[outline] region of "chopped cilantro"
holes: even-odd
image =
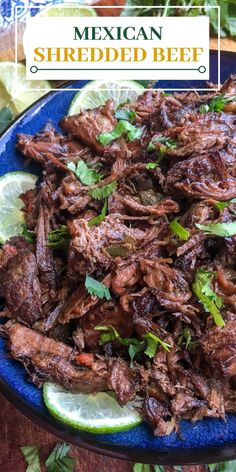
[[[89,194],[91,196],[95,199],[100,200],[104,199],[110,196],[117,188],[117,182],[115,181],[112,182],[102,187],[96,188],[90,191]]]
[[[218,236],[223,237],[230,237],[236,234],[236,221],[233,222],[231,221],[227,222],[219,223],[212,223],[208,225],[196,224],[196,227],[202,231]]]
[[[89,226],[94,226],[100,223],[105,219],[107,212],[108,208],[108,204],[107,200],[106,200],[103,206],[101,213],[97,216],[89,220],[88,223]]]
[[[22,227],[22,235],[26,240],[28,243],[33,244],[35,241],[35,235],[34,231],[31,231],[28,229],[26,224],[23,224]]]
[[[136,115],[135,111],[131,109],[123,108],[119,107],[115,113],[115,118],[119,120],[125,120],[131,122],[132,124],[136,117]]]
[[[111,142],[117,139],[123,135],[125,135],[128,140],[132,141],[136,139],[140,139],[142,135],[142,129],[136,127],[127,121],[125,120],[120,120],[117,124],[113,131],[109,133],[104,133],[100,134],[97,138],[100,143],[105,146],[109,144]]]
[[[75,173],[75,174],[83,185],[89,186],[95,184],[102,179],[102,175],[94,170],[88,167],[88,165],[82,160],[81,160],[77,163],[77,167],[74,163],[71,162],[67,164],[67,166],[71,171]]]
[[[27,467],[26,472],[41,472],[40,462],[39,455],[39,447],[36,445],[28,445],[20,448],[25,460],[27,464]]]
[[[221,211],[228,207],[228,206],[232,204],[236,204],[236,198],[233,198],[233,199],[226,201],[219,201],[215,203],[215,207],[219,210]]]
[[[169,351],[171,347],[171,346],[163,341],[158,337],[152,333],[148,333],[144,335],[144,339],[146,339],[147,343],[147,344],[146,348],[144,352],[148,357],[152,358],[155,356],[159,343],[163,348],[164,350]]]
[[[61,225],[55,230],[51,231],[48,235],[48,240],[47,247],[49,247],[53,249],[58,249],[67,250],[69,245],[70,239],[70,235],[68,229],[66,225]]]
[[[166,148],[171,149],[176,149],[177,145],[177,141],[168,137],[162,136],[156,136],[158,137],[154,137],[149,143],[147,147],[147,151],[150,152],[152,152],[156,150],[156,148],[155,144],[158,143],[159,143],[165,146]],[[164,150],[163,151],[164,153]]]
[[[220,327],[224,327],[225,323],[220,313],[219,309],[223,307],[223,302],[222,298],[215,293],[211,287],[211,283],[215,273],[206,270],[200,267],[196,273],[194,283],[192,284],[192,288],[194,293],[200,301],[204,307],[205,311],[211,313],[214,319],[215,324]]]
[[[170,226],[172,233],[180,239],[186,241],[188,240],[190,236],[190,232],[181,225],[177,220],[178,219],[174,219],[170,224]]]
[[[71,457],[67,456],[70,450],[70,446],[68,444],[64,443],[60,444],[60,443],[55,446],[55,447],[47,459],[45,464],[48,472],[73,472],[75,467],[75,459]]]
[[[102,283],[98,281],[92,277],[87,274],[86,276],[85,285],[86,288],[89,294],[94,295],[101,299],[105,299],[104,298],[109,301],[111,298],[111,296],[109,288],[107,287]]]
[[[230,102],[232,101],[236,101],[236,95],[234,95],[230,97],[229,96],[225,97],[224,95],[220,94],[216,96],[207,104],[203,104],[199,107],[199,111],[200,113],[213,112],[222,112],[224,109],[225,104]]]

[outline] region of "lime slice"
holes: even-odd
[[[11,96],[9,95],[4,87],[0,81],[0,110],[5,107],[9,108],[14,116],[17,114],[17,111],[12,101],[11,100]]]
[[[6,174],[0,178],[0,242],[3,243],[12,237],[22,233],[22,225],[24,222],[24,217],[22,209],[24,205],[22,200],[18,196],[30,189],[34,188],[37,180],[39,176],[23,172],[12,172]]]
[[[143,86],[138,83],[134,81],[124,81],[120,80],[115,82],[96,81],[92,81],[86,84],[74,97],[71,103],[68,111],[68,115],[79,114],[82,110],[91,109],[98,107],[104,104],[108,99],[112,99],[117,107],[121,104],[130,101],[135,101],[139,95],[141,95],[145,90]]]
[[[122,408],[118,403],[112,393],[101,392],[96,394],[76,393],[72,393],[63,389],[59,386],[49,382],[43,384],[43,394],[44,400],[51,414],[61,421],[80,430],[97,433],[110,433],[127,430],[139,424],[142,420],[138,412],[134,409],[133,402],[129,402]]]
[[[15,115],[22,112],[26,108],[47,92],[51,87],[48,81],[32,81],[26,80],[26,69],[24,65],[20,63],[16,65],[11,62],[0,62],[0,90],[1,100],[0,102],[1,106],[9,106]],[[17,66],[17,81],[15,81],[16,71]]]
[[[78,4],[78,5],[72,4],[74,5],[65,6],[65,4],[61,5],[63,6],[54,5],[48,6],[40,11],[37,15],[44,17],[68,17],[66,16],[73,17],[97,16],[95,9]]]

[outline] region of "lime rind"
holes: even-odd
[[[44,17],[70,17],[68,16],[76,17],[80,17],[97,16],[96,10],[92,7],[87,6],[79,4],[67,3],[69,4],[55,5],[51,5],[47,6],[39,11],[38,15]]]
[[[129,402],[123,408],[118,404],[113,395],[106,392],[101,392],[96,394],[72,393],[50,382],[45,382],[43,388],[43,395],[44,401],[51,414],[60,421],[76,429],[99,434],[119,432],[133,428],[143,421],[137,411],[133,408],[133,403]]]
[[[98,81],[92,81],[85,85],[73,98],[68,111],[68,115],[72,115],[77,114],[84,110],[96,108],[104,104],[108,99],[112,99],[116,107],[123,103],[126,103],[128,100],[132,102],[136,100],[138,96],[144,92],[144,87],[140,84],[134,81],[121,81],[110,82]]]
[[[38,178],[36,175],[23,172],[10,172],[0,178],[0,242],[4,244],[9,238],[22,234],[22,226],[24,222],[24,215],[22,209],[24,205],[22,200],[18,197],[23,193],[30,189],[34,188]]]
[[[30,105],[45,94],[45,93],[51,89],[51,86],[49,82],[45,80],[39,81],[26,81],[26,69],[24,64],[20,63],[16,65],[11,62],[0,62],[0,89],[1,101],[0,99],[1,107],[6,106],[10,108],[14,116],[23,111]],[[16,73],[17,71],[17,81],[15,81]]]

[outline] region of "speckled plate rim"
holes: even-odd
[[[77,430],[58,421],[47,412],[40,411],[26,401],[17,393],[11,388],[7,382],[0,378],[0,391],[8,401],[10,401],[17,409],[34,422],[41,427],[65,441],[70,442],[78,446],[96,453],[122,460],[154,464],[167,465],[190,465],[222,462],[230,460],[236,459],[236,443],[204,448],[178,449],[147,450],[140,448],[132,448],[100,441],[97,440],[97,435],[93,437],[81,431]],[[16,118],[0,135],[0,139],[20,121],[23,116],[27,115],[28,111],[34,106],[44,101],[47,96],[57,93],[55,91],[51,91],[35,102]],[[224,51],[224,55],[236,61],[236,53],[228,51]],[[72,82],[67,82],[58,88],[60,90],[67,87]],[[211,54],[218,54],[212,50]]]

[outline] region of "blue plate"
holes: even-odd
[[[148,425],[144,424],[136,427],[130,431],[108,435],[98,435],[81,432],[59,422],[49,415],[43,403],[41,392],[32,384],[28,382],[26,373],[21,364],[11,359],[7,352],[5,339],[0,338],[0,388],[3,394],[20,410],[41,426],[68,441],[91,450],[118,458],[140,462],[160,464],[187,464],[217,462],[236,458],[236,415],[228,415],[226,421],[208,418],[193,424],[187,421],[181,421],[181,436],[174,433],[165,437],[154,438]],[[48,120],[52,121],[55,126],[62,117],[67,114],[68,107],[75,93],[66,89],[70,86],[66,85],[63,89],[49,93],[24,112],[3,134],[0,139],[0,175],[10,171],[25,170],[24,160],[19,153],[15,150],[16,136],[18,132],[33,134],[45,125]],[[231,73],[236,72],[236,54],[223,52],[221,64],[221,81],[225,80]],[[211,64],[212,74],[216,72],[217,54],[211,54]],[[72,87],[81,87],[82,82],[75,82]],[[169,84],[162,82],[160,86],[167,88]],[[35,168],[33,165],[29,170],[35,172]],[[176,83],[176,87],[180,86]]]

